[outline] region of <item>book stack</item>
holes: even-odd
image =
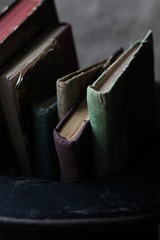
[[[79,69],[77,57],[71,25],[59,21],[53,0],[20,0],[9,2],[8,10],[0,15],[0,134],[0,152],[2,156],[0,166],[0,171],[5,172],[12,169],[16,169],[16,174],[25,176],[51,179],[55,181],[81,181],[101,178],[116,174],[126,169],[130,158],[138,152],[147,137],[154,133],[156,126],[156,120],[154,94],[154,61],[153,34],[150,30],[143,39],[136,42],[127,49],[119,49],[111,56],[95,64],[84,69]]]
[[[138,158],[138,153],[142,146],[149,147],[156,130],[156,121],[154,91],[154,62],[153,35],[152,31],[148,31],[144,39],[137,41],[133,44],[125,51],[119,51],[103,63],[100,63],[90,68],[75,72],[57,80],[57,88],[58,110],[60,121],[54,130],[54,138],[60,166],[61,178],[64,181],[76,181],[90,179],[95,179],[117,174],[125,170],[130,163],[129,161],[133,156]],[[80,91],[84,92],[84,85],[86,90],[81,96]]]
[[[78,65],[71,25],[67,23],[61,23],[58,18],[55,6],[53,0],[20,0],[18,1],[10,1],[8,9],[0,19],[0,106],[0,126],[3,140],[1,146],[3,154],[2,159],[2,165],[1,172],[5,171],[11,167],[11,165],[15,167],[19,173],[28,176],[35,176],[34,148],[33,143],[34,141],[32,123],[32,103],[50,91],[55,94],[56,88],[56,82],[57,78],[76,70]]]

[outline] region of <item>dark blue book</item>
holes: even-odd
[[[56,95],[54,94],[50,95],[45,96],[38,100],[33,104],[33,125],[34,147],[35,160],[34,164],[35,172],[36,177],[52,179],[57,180],[59,179],[59,165],[53,137],[53,128],[57,125],[58,121],[57,106]]]

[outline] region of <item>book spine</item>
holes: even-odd
[[[64,138],[59,135],[59,130],[63,123],[67,118],[69,115],[70,111],[55,128],[53,134],[57,153],[59,161],[60,169],[61,180],[64,181],[77,181],[89,179],[92,177],[92,166],[91,162],[92,156],[90,136],[90,124],[88,120],[79,134],[74,140],[70,141]]]
[[[102,67],[102,62],[101,64],[90,66],[92,67],[83,70],[74,72],[74,75],[70,76],[70,78],[68,74],[68,78],[63,77],[57,80],[56,84],[57,92],[57,101],[58,115],[59,119],[62,119],[67,112],[73,105],[77,103],[77,102],[81,97],[84,92],[86,92],[87,87],[93,80],[95,76],[100,70]]]
[[[121,169],[125,167],[127,156],[126,133],[124,124],[123,119],[123,115],[119,112],[121,101],[118,96],[116,98],[107,93],[103,94],[95,90],[90,85],[88,88],[87,95],[88,109],[90,118],[90,122],[92,131],[93,153],[94,169],[94,173],[95,177],[102,177],[113,174],[117,173]]]
[[[92,132],[93,155],[93,160],[94,176],[97,177],[103,177],[112,172],[114,168],[114,163],[112,160],[112,151],[111,132],[110,123],[108,113],[108,105],[107,96],[106,98],[105,107],[99,92],[94,90],[90,85],[87,90],[87,101],[90,120],[90,121]]]
[[[59,161],[61,181],[74,181],[79,180],[80,177],[79,174],[77,163],[77,161],[75,157],[73,149],[74,148],[74,144],[72,141],[71,143],[66,140],[67,139],[61,138],[61,137],[55,129],[54,131],[54,139],[57,153]]]
[[[53,104],[53,105],[49,107],[46,109],[33,107],[33,125],[34,137],[35,167],[35,171],[36,177],[49,178],[54,180],[58,180],[59,178],[59,166],[57,154],[55,148],[54,140],[52,135],[53,129],[56,125],[58,120],[57,111],[57,104]]]

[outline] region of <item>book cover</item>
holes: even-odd
[[[88,180],[92,178],[92,166],[90,162],[92,158],[91,150],[90,131],[90,122],[88,121],[84,121],[82,126],[79,132],[73,136],[69,131],[68,137],[64,137],[61,131],[65,125],[66,122],[72,123],[73,119],[76,116],[72,113],[78,112],[76,111],[81,111],[81,108],[84,108],[86,104],[86,100],[83,105],[84,106],[81,105],[79,109],[77,106],[72,107],[58,124],[54,130],[53,134],[54,136],[55,145],[58,157],[60,168],[60,173],[61,181],[77,181]],[[72,130],[75,126],[71,126]]]
[[[55,28],[54,35],[55,39],[57,39],[61,49],[61,53],[63,56],[63,65],[65,72],[66,73],[68,74],[77,70],[79,67],[78,59],[76,49],[73,33],[71,24],[70,24],[66,22],[62,22],[58,24],[57,27],[52,27],[53,31]]]
[[[33,156],[33,146],[32,123],[32,119],[31,114],[32,110],[32,102],[39,98],[50,90],[56,93],[56,82],[57,78],[69,73],[66,64],[67,63],[62,61],[68,57],[64,55],[63,47],[59,41],[59,36],[63,35],[64,39],[69,28],[65,28],[61,25],[46,34],[42,36],[31,46],[22,54],[19,57],[14,63],[10,65],[8,69],[4,72],[0,78],[0,93],[4,114],[7,121],[7,124],[13,144],[19,164],[23,175],[32,176]],[[72,69],[68,58],[68,65],[70,65],[69,69],[76,70],[74,65]],[[63,29],[62,33],[60,30],[61,26]]]
[[[0,62],[0,72],[2,73],[8,66],[11,61],[14,61],[21,51],[23,49],[28,45],[42,32],[48,28],[57,25],[59,21],[57,15],[55,6],[53,1],[47,0],[30,0],[26,1],[22,0],[7,0],[0,2]],[[16,162],[14,158],[14,150],[11,145],[10,139],[6,133],[8,128],[3,117],[3,111],[0,114],[0,133],[2,140],[0,140],[0,153],[1,157],[0,166],[0,171],[5,172],[9,170],[11,172],[13,167],[15,167]],[[45,15],[48,17],[42,21]],[[2,110],[1,102],[0,107]],[[41,24],[39,24],[40,20]]]
[[[76,71],[72,71],[70,74],[66,75],[61,78],[57,79],[56,87],[57,91],[57,103],[58,115],[59,119],[62,119],[67,112],[81,97],[81,95],[84,95],[86,91],[87,86],[93,82],[103,70],[113,62],[114,62],[117,57],[122,54],[123,50],[123,48],[119,48],[107,59],[100,62],[92,65],[86,68],[80,69]]]
[[[90,122],[92,130],[93,153],[94,169],[94,173],[95,177],[103,177],[111,174],[115,174],[123,169],[127,166],[127,162],[130,156],[135,153],[138,146],[141,146],[145,139],[146,134],[149,134],[153,129],[155,122],[154,91],[154,63],[153,40],[153,36],[151,31],[149,31],[143,40],[134,44],[120,56],[118,60],[114,63],[91,85],[87,88],[87,99]]]
[[[3,67],[16,57],[16,55],[28,45],[33,40],[45,30],[52,26],[56,26],[59,22],[55,6],[52,0],[21,0],[17,1],[9,1],[8,4],[12,4],[11,5],[10,9],[0,16],[0,68],[2,73]],[[4,1],[6,5],[7,7],[7,3],[8,2]],[[3,3],[2,7],[5,5]],[[13,6],[12,3],[13,2]]]
[[[60,172],[62,181],[71,181],[91,179],[92,177],[92,152],[90,134],[90,123],[88,118],[88,114],[86,98],[86,92],[87,86],[97,78],[99,74],[111,64],[118,56],[122,54],[123,50],[122,48],[116,51],[111,57],[106,60],[102,61],[87,68],[76,71],[57,80],[57,106],[60,104],[64,115],[59,123],[54,130],[54,139],[60,166]],[[67,107],[66,109],[62,108],[64,103]],[[59,94],[58,91],[60,91],[62,95]],[[67,105],[66,105],[66,101],[68,101]]]
[[[91,82],[91,81],[96,74],[100,71],[102,67],[106,62],[107,61],[103,61],[101,62],[96,64],[90,67],[84,69],[80,69],[62,77],[63,78],[58,78],[56,83],[57,95],[57,103],[58,115],[59,119],[62,119],[71,107],[75,104]]]
[[[61,181],[70,181],[85,180],[91,178],[91,173],[92,171],[90,163],[91,158],[90,137],[90,124],[87,120],[84,125],[78,134],[72,138],[68,137],[63,137],[60,133],[62,128],[67,124],[67,126],[71,124],[72,129],[72,121],[76,122],[75,124],[80,123],[73,118],[78,113],[79,108],[81,112],[81,104],[79,102],[82,96],[88,85],[100,71],[104,65],[108,61],[105,60],[84,69],[80,69],[62,77],[57,80],[57,108],[59,116],[58,116],[61,120],[54,130],[54,140],[59,162]],[[86,107],[85,103],[82,107]],[[80,105],[80,109],[78,106]]]
[[[0,18],[1,18],[7,13],[8,13],[9,10],[11,10],[11,8],[15,6],[16,2],[17,4],[19,0],[4,0],[6,1],[1,1],[0,4]]]
[[[57,101],[56,94],[49,93],[36,101],[33,104],[32,116],[33,120],[33,136],[34,142],[33,140],[34,148],[34,161],[35,176],[39,178],[44,178],[56,180],[59,180],[60,177],[59,172],[59,164],[57,155],[53,138],[53,129],[58,123],[57,105]]]

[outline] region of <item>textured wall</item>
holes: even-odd
[[[87,66],[110,55],[116,49],[122,46],[126,49],[131,43],[140,38],[143,38],[146,33],[149,29],[153,29],[154,38],[155,58],[156,78],[160,78],[160,0],[55,0],[60,20],[69,22],[72,24],[79,60],[81,66]]]

